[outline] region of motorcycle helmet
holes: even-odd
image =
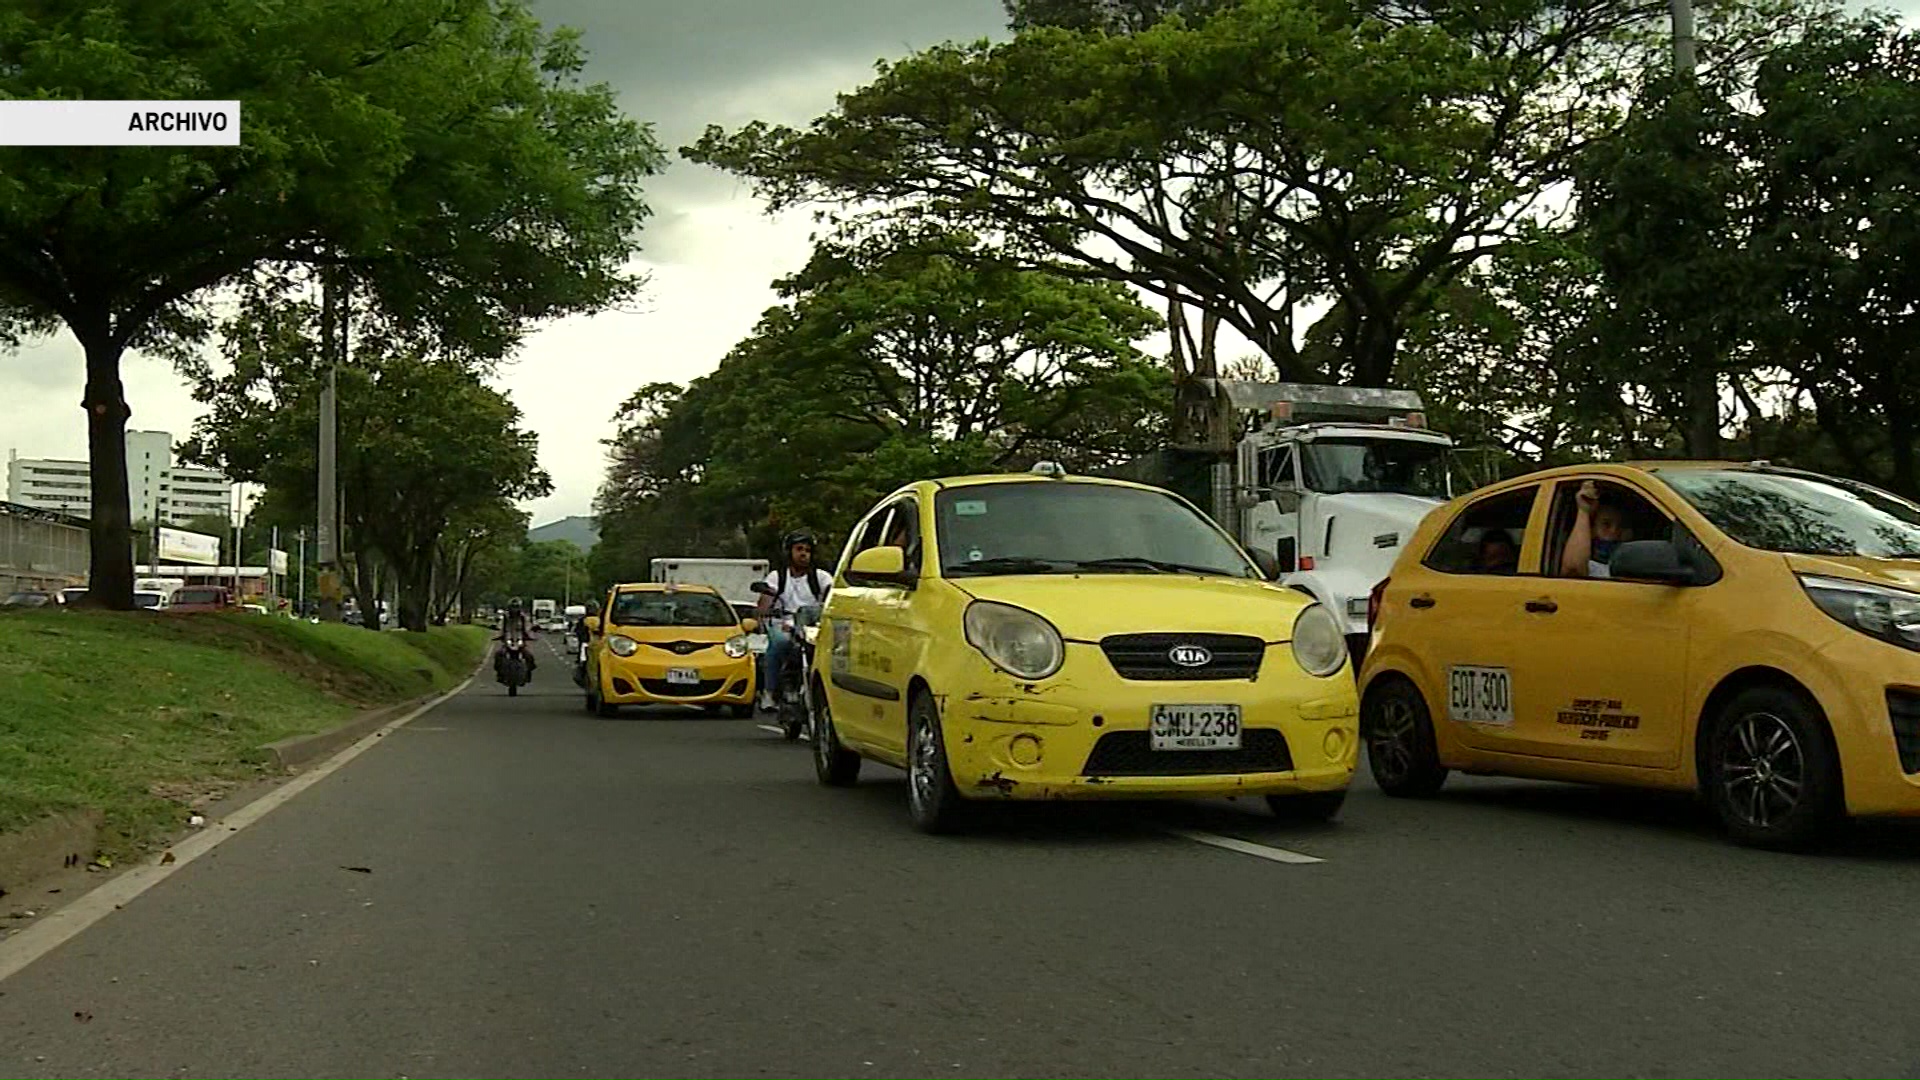
[[[783,554],[790,552],[795,545],[804,544],[811,548],[816,546],[815,538],[810,532],[802,531],[794,531],[788,533],[782,540],[782,550]]]

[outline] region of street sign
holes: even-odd
[[[220,541],[218,537],[160,526],[158,530],[158,562],[169,562],[186,564],[215,566],[219,565]]]
[[[289,563],[287,551],[278,549],[270,549],[269,556],[269,567],[271,574],[284,575],[288,573]]]

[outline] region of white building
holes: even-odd
[[[153,521],[157,511],[163,524],[178,526],[201,515],[229,516],[232,511],[232,485],[220,472],[173,463],[171,433],[155,431],[127,431],[126,436],[127,465],[131,514],[134,521]],[[20,458],[10,450],[6,501],[84,518],[90,516],[90,473],[87,461]]]

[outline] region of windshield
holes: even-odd
[[[732,606],[715,594],[697,592],[635,591],[618,594],[613,602],[611,613],[612,624],[620,626],[724,627],[738,625],[738,618]]]
[[[1306,489],[1323,494],[1358,493],[1391,493],[1447,499],[1447,446],[1437,443],[1404,439],[1323,438],[1302,445],[1302,480]]]
[[[1775,552],[1883,558],[1920,558],[1920,506],[1868,486],[1833,478],[1733,470],[1678,470],[1657,475],[1717,527],[1744,546]]]
[[[939,492],[935,500],[937,537],[944,576],[964,576],[985,574],[1190,572],[1248,578],[1262,576],[1237,547],[1207,519],[1166,493],[1125,487],[1053,481],[983,485]]]
[[[154,608],[160,606],[164,598],[162,594],[157,592],[147,592],[143,591],[134,593],[134,602],[136,607],[143,608]]]
[[[223,601],[223,596],[219,591],[208,589],[183,589],[176,593],[175,604],[217,604]]]

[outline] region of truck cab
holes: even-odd
[[[1339,619],[1357,663],[1368,642],[1367,607],[1370,590],[1388,574],[1406,540],[1428,513],[1452,497],[1452,438],[1425,428],[1418,396],[1404,391],[1356,391],[1344,402],[1337,388],[1314,387],[1313,403],[1274,402],[1269,419],[1240,442],[1234,469],[1238,536],[1248,549],[1273,556],[1281,571],[1280,582],[1314,596]]]

